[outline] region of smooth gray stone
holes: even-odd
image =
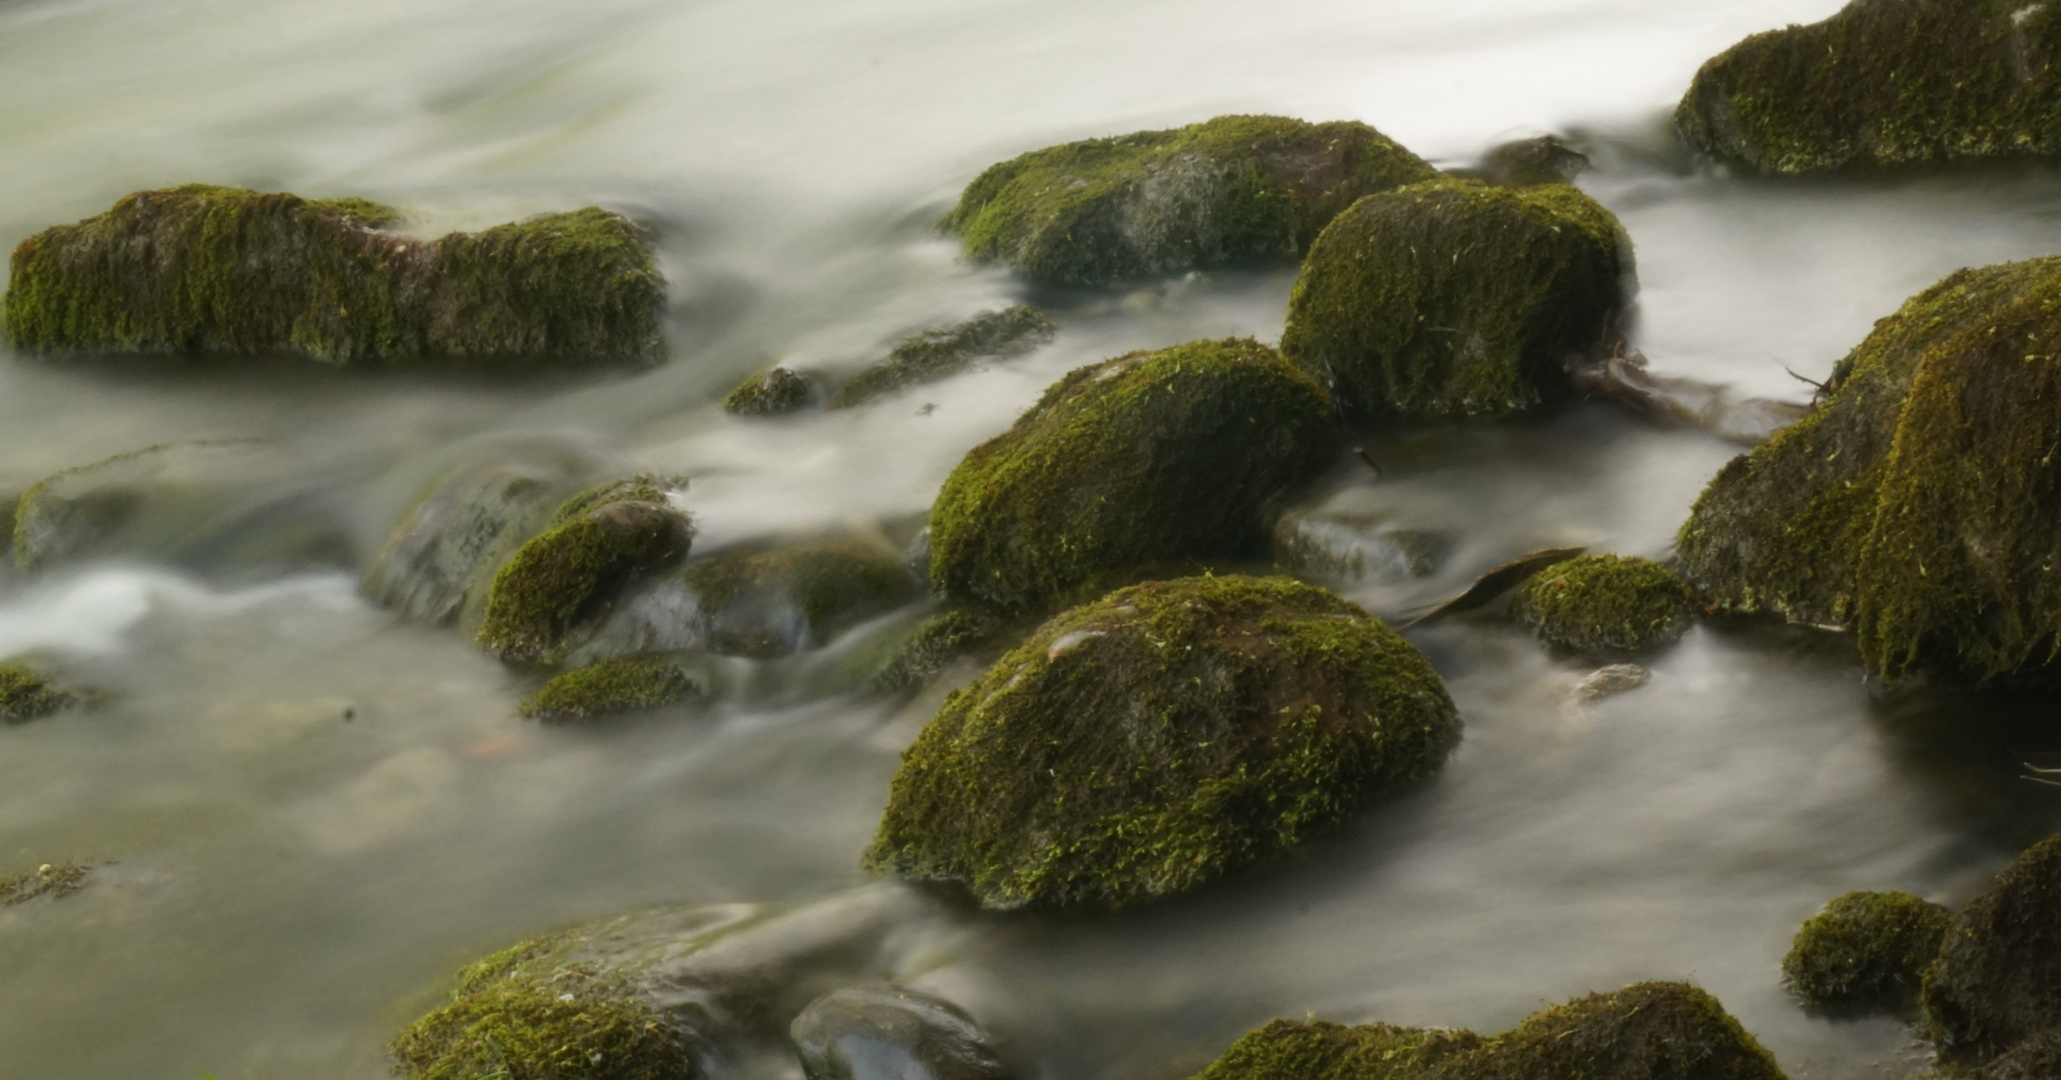
[[[1007,1080],[1009,1073],[996,1056],[985,1032],[962,1010],[939,998],[883,984],[839,989],[811,1003],[790,1024],[790,1034],[808,1080]]]

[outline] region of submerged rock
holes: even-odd
[[[808,1080],[1006,1080],[1011,1074],[997,1057],[987,1035],[962,1009],[942,999],[887,985],[840,989],[811,1003],[791,1022],[790,1035]]]
[[[1434,177],[1437,170],[1367,125],[1349,121],[1319,124],[1268,116],[1226,116],[1183,128],[1080,141],[1039,150],[990,167],[971,183],[941,227],[962,237],[968,258],[1005,263],[1032,280],[1064,284],[1092,284],[1300,253],[1334,216],[1362,195]]]
[[[45,863],[34,869],[0,877],[0,906],[13,906],[43,897],[60,898],[71,895],[83,888],[91,872],[90,866],[74,862]]]
[[[1556,136],[1548,134],[1499,144],[1491,148],[1478,164],[1470,168],[1447,170],[1451,175],[1477,179],[1496,186],[1519,187],[1571,183],[1591,166],[1590,158],[1574,145]]]
[[[1568,364],[1609,350],[1633,278],[1632,248],[1614,215],[1567,184],[1498,189],[1475,181],[1447,179],[1418,184],[1360,200],[1334,220],[1312,246],[1292,293],[1281,353],[1338,395],[1342,405],[1359,416],[1496,414],[1522,410],[1569,391]]]
[[[129,194],[101,216],[38,233],[16,247],[0,320],[16,347],[33,352],[81,351],[291,353],[326,362],[396,365],[425,362],[501,367],[517,363],[656,362],[662,359],[665,286],[648,236],[626,218],[597,208],[543,216],[521,223],[428,240],[381,231],[399,218],[395,210],[359,199],[313,200],[203,184]]]
[[[1509,1032],[1486,1038],[1464,1031],[1399,1028],[1379,1023],[1347,1028],[1333,1023],[1278,1020],[1246,1034],[1196,1080],[1783,1080],[1773,1056],[1706,992],[1682,983],[1648,982],[1633,985],[1611,994],[1595,994],[1537,1013]]]
[[[616,714],[666,706],[701,696],[704,688],[674,661],[649,657],[605,659],[556,676],[518,706],[519,715],[548,723],[582,721]]]
[[[937,614],[925,620],[892,647],[867,677],[867,688],[879,693],[894,693],[924,685],[941,673],[953,662],[993,640],[1003,629],[1001,621],[977,609],[956,609]]]
[[[1854,0],[1832,17],[1817,23],[1753,35],[1703,65],[1675,113],[1675,127],[1689,147],[1766,173],[1801,174],[1872,165],[1897,165],[1957,159],[2044,156],[2061,151],[2061,13],[2045,3],[1991,0]]]
[[[1852,892],[1839,897],[1802,925],[1782,963],[1784,978],[1805,1004],[1823,1008],[1903,1010],[1915,1004],[1923,975],[1939,953],[1952,913],[1942,906],[1902,892]]]
[[[1735,398],[1727,388],[1690,379],[1654,375],[1647,370],[1647,359],[1637,351],[1620,346],[1609,355],[1578,362],[1569,367],[1572,386],[1584,396],[1606,398],[1652,419],[1695,425],[1726,439],[1749,446],[1757,445],[1809,413],[1808,406],[1767,398]]]
[[[1273,530],[1273,556],[1277,565],[1290,572],[1342,583],[1392,582],[1424,577],[1434,573],[1453,543],[1444,533],[1395,526],[1381,513],[1321,507],[1284,513]]]
[[[1574,705],[1585,705],[1641,687],[1650,680],[1651,671],[1638,663],[1609,664],[1591,672],[1580,680],[1571,690],[1570,699]]]
[[[15,724],[48,716],[86,703],[92,694],[66,686],[31,663],[18,659],[0,660],[0,723]]]
[[[1435,772],[1457,738],[1459,722],[1438,674],[1412,646],[1363,610],[1321,589],[1285,578],[1193,577],[1127,588],[1052,618],[966,690],[953,694],[906,753],[866,866],[908,878],[959,882],[987,908],[1126,906],[1183,892],[1286,851],[1349,819],[1372,799]]]
[[[732,414],[750,417],[782,415],[803,410],[815,404],[823,393],[813,378],[783,366],[775,366],[753,375],[724,398],[722,407]]]
[[[830,408],[844,408],[862,404],[912,386],[936,381],[961,371],[980,360],[1007,358],[1027,353],[1052,340],[1058,329],[1049,316],[1034,306],[1018,304],[999,311],[986,312],[947,329],[918,332],[896,344],[887,358],[861,371],[830,397]]]
[[[1513,589],[1547,569],[1580,556],[1586,551],[1585,547],[1544,549],[1529,552],[1492,568],[1479,575],[1462,593],[1423,612],[1406,624],[1405,629],[1485,607]]]
[[[1008,432],[972,450],[947,479],[931,510],[929,541],[931,582],[948,597],[1019,613],[1034,612],[1126,569],[1157,563],[1254,554],[1263,549],[1270,517],[1293,488],[1327,463],[1337,438],[1334,418],[1324,391],[1268,348],[1248,339],[1225,339],[1127,355],[1075,370],[1057,383]]]
[[[1958,271],[1910,300],[1837,365],[1830,396],[1809,415],[1719,471],[1697,501],[1676,542],[1682,566],[1707,601],[1726,611],[1773,614],[1800,624],[1857,628],[1860,652],[1869,669],[1891,679],[1914,668],[1985,677],[2047,665],[2061,640],[2061,576],[2048,571],[2061,556],[2061,465],[2052,451],[2061,416],[2061,369],[2048,344],[2061,334],[2061,257]]]
[[[1935,1043],[1943,1060],[1976,1065],[2002,1054],[2041,1032],[2061,1027],[2061,835],[2034,846],[2002,870],[1991,889],[1970,903],[1948,926],[1937,961],[1924,978],[1922,1001]]]
[[[1638,653],[1674,641],[1691,625],[1696,609],[1695,592],[1672,568],[1649,559],[1602,554],[1579,556],[1538,572],[1517,590],[1516,615],[1544,641],[1558,647],[1586,653]]]

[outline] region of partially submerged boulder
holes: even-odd
[[[1008,432],[972,450],[947,479],[931,510],[929,541],[931,582],[947,596],[1018,613],[1033,612],[1123,570],[1156,563],[1259,554],[1276,509],[1294,487],[1328,463],[1336,438],[1335,420],[1324,391],[1268,348],[1248,339],[1225,339],[1127,355],[1073,371],[1053,386]]]
[[[0,661],[0,723],[15,724],[45,717],[86,703],[92,695],[64,684],[34,664],[18,658]]]
[[[1569,363],[1609,352],[1633,279],[1632,245],[1614,215],[1586,195],[1565,183],[1515,188],[1490,187],[1473,180],[1443,179],[1366,197],[1338,216],[1312,246],[1291,295],[1281,353],[1335,393],[1346,410],[1358,415],[1456,416],[1516,412],[1569,392]]]
[[[790,1023],[790,1035],[807,1080],[1007,1080],[1012,1075],[997,1056],[989,1036],[963,1009],[941,998],[885,984],[839,989],[811,1003]]]
[[[1182,128],[1075,142],[1034,151],[990,167],[971,183],[941,227],[962,237],[968,258],[1004,263],[1032,280],[1062,284],[1093,284],[1267,258],[1287,258],[1303,251],[1333,217],[1360,196],[1437,176],[1433,167],[1363,123],[1314,123],[1269,116],[1226,116]]]
[[[1963,909],[1947,929],[1938,959],[1924,979],[1923,1004],[1940,1057],[1955,1063],[1978,1064],[2004,1053],[2040,1032],[2061,1027],[2061,835],[2034,846],[1999,872],[1994,886]]]
[[[1477,179],[1496,186],[1517,187],[1571,183],[1592,165],[1588,155],[1571,143],[1555,135],[1548,134],[1498,144],[1490,149],[1475,166],[1447,171],[1451,175]]]
[[[704,688],[675,661],[659,657],[627,657],[601,660],[552,678],[518,707],[520,716],[549,723],[577,722],[675,704],[701,696]]]
[[[926,619],[892,647],[867,676],[867,687],[875,692],[894,693],[922,686],[943,672],[949,665],[991,641],[1003,631],[1003,623],[980,609],[962,608],[945,611]]]
[[[1579,556],[1538,572],[1517,589],[1516,615],[1543,640],[1557,647],[1585,653],[1638,653],[1675,641],[1691,625],[1696,609],[1694,591],[1676,570],[1650,559],[1600,554]]]
[[[100,216],[33,235],[15,249],[0,321],[15,346],[26,351],[290,353],[325,362],[401,365],[425,362],[498,367],[521,363],[658,362],[664,355],[661,320],[667,294],[651,243],[643,231],[622,216],[594,207],[432,240],[383,231],[399,219],[396,211],[361,199],[318,200],[198,184],[128,195]]]
[[[1902,1011],[1915,1004],[1923,975],[1938,956],[1952,913],[1942,906],[1902,892],[1852,892],[1839,897],[1802,925],[1782,963],[1784,979],[1806,1004],[1825,1009]]]
[[[953,694],[906,752],[866,866],[910,879],[959,882],[986,908],[1127,906],[1180,893],[1283,853],[1350,819],[1372,800],[1435,772],[1457,738],[1459,722],[1441,679],[1421,654],[1377,619],[1331,593],[1286,578],[1193,577],[1134,586],[1053,617],[968,689]]]
[[[885,359],[859,372],[830,397],[830,408],[845,408],[863,404],[912,386],[933,382],[963,370],[979,361],[1023,355],[1053,340],[1058,327],[1044,311],[1029,305],[1019,304],[997,311],[984,312],[968,320],[943,329],[920,331],[898,342]]]
[[[1848,168],[1972,159],[2052,155],[2061,149],[2061,13],[2044,4],[2005,0],[1854,0],[1835,15],[1817,23],[1753,35],[1703,65],[1675,113],[1675,127],[1690,148],[1766,173],[1805,174]]]
[[[1683,570],[1707,601],[1728,612],[1773,614],[1799,624],[1857,628],[1861,655],[1870,670],[1891,678],[1915,668],[1980,678],[2046,666],[2061,647],[2061,580],[2048,570],[2061,558],[2061,466],[2052,450],[2061,415],[2061,366],[2049,344],[2061,335],[2061,257],[1958,271],[1910,300],[1836,366],[1830,396],[1803,419],[1721,469],[1697,501],[1676,542]]]
[[[726,396],[722,403],[725,410],[738,416],[755,417],[782,415],[807,409],[821,398],[822,391],[813,378],[784,366],[774,366],[753,375]]]
[[[1453,545],[1451,537],[1445,533],[1399,525],[1378,511],[1329,506],[1295,509],[1282,515],[1272,533],[1272,552],[1276,565],[1296,574],[1344,584],[1404,581],[1433,574]]]

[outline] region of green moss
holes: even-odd
[[[1270,519],[1295,486],[1328,463],[1336,438],[1335,419],[1324,391],[1264,346],[1246,339],[1225,339],[1127,355],[1067,374],[1006,433],[972,450],[946,481],[931,510],[930,580],[948,596],[1017,613],[1033,612],[1115,573],[1141,565],[1263,553]]]
[[[1370,799],[1434,772],[1457,737],[1459,722],[1437,674],[1415,649],[1363,610],[1323,590],[1282,578],[1201,577],[1129,587],[1052,619],[969,688],[952,695],[906,753],[866,866],[914,879],[959,881],[986,907],[1118,907],[1180,893],[1304,843],[1357,814]]]
[[[899,561],[859,543],[835,542],[756,552],[739,552],[692,561],[681,570],[681,578],[703,619],[707,648],[719,654],[768,658],[817,647],[852,625],[916,599],[921,586]]]
[[[2048,664],[2061,646],[2061,513],[2055,452],[2061,420],[2061,370],[2051,343],[2061,336],[2061,259],[2050,258],[1957,272],[1910,300],[1844,359],[1835,371],[1836,392],[1811,414],[1719,472],[1698,500],[1676,543],[1685,571],[1708,600],[1729,611],[1773,613],[1799,623],[1855,626],[1868,668],[1891,679],[1915,667],[1987,677]]]
[[[1452,175],[1476,178],[1497,186],[1524,187],[1553,184],[1568,184],[1591,166],[1590,158],[1576,147],[1552,134],[1504,143],[1493,147],[1479,165],[1471,169],[1451,171]]]
[[[896,645],[868,678],[868,687],[876,692],[891,693],[911,689],[929,682],[954,661],[991,640],[1001,629],[1000,621],[987,613],[970,609],[956,609],[932,616]]]
[[[2061,147],[2061,14],[2047,5],[2007,0],[1855,0],[1828,20],[1751,36],[1702,66],[1675,114],[1675,126],[1688,146],[1766,173],[1799,174],[1862,166],[2053,154]]]
[[[1425,1080],[1437,1063],[1477,1047],[1482,1040],[1471,1032],[1400,1028],[1378,1023],[1349,1027],[1329,1022],[1276,1020],[1245,1034],[1195,1080]]]
[[[553,678],[520,705],[519,715],[548,722],[580,721],[631,711],[662,707],[700,696],[703,688],[675,663],[662,659],[634,657],[606,659]]]
[[[786,414],[807,408],[817,400],[820,392],[813,380],[784,366],[775,366],[752,376],[725,397],[722,404],[725,411],[742,416],[765,416]]]
[[[1935,1044],[1944,1061],[1975,1065],[2007,1052],[2024,1040],[2061,1025],[2061,891],[2061,835],[2034,846],[1999,872],[1994,886],[1963,909],[1948,927],[1938,959],[1925,977],[1921,999]]]
[[[608,601],[621,586],[638,574],[652,571],[687,553],[693,530],[687,519],[660,502],[615,500],[595,507],[593,491],[568,499],[569,517],[522,545],[495,574],[476,639],[483,648],[506,661],[550,664],[559,658],[568,632]],[[634,493],[642,479],[630,482]]]
[[[84,700],[79,693],[58,684],[42,672],[18,660],[0,661],[0,722],[18,723],[43,717],[81,704]]]
[[[1902,892],[1854,892],[1841,896],[1802,925],[1781,965],[1786,982],[1809,1005],[1832,1008],[1879,1008],[1896,1011],[1915,1004],[1922,976],[1940,951],[1942,938],[1953,915],[1946,908]]]
[[[648,238],[625,218],[594,208],[428,241],[378,231],[397,217],[392,210],[359,199],[317,200],[202,184],[127,195],[104,215],[30,236],[15,249],[0,321],[16,347],[33,352],[91,351],[293,353],[328,362],[399,364],[422,360],[503,365],[549,357],[553,363],[661,360],[664,287]]]
[[[59,898],[70,895],[83,888],[91,869],[83,864],[72,862],[42,864],[38,868],[0,877],[0,906],[12,906],[45,896]]]
[[[1559,647],[1589,653],[1635,653],[1675,641],[1691,623],[1695,610],[1695,593],[1673,569],[1649,559],[1601,554],[1581,556],[1558,564],[1528,579],[1517,591],[1517,616],[1544,641]]]
[[[1053,339],[1057,329],[1050,317],[1035,307],[1020,304],[998,311],[986,312],[947,329],[919,332],[898,343],[884,360],[858,373],[829,399],[831,409],[856,406],[912,386],[928,383],[950,376],[983,359],[1011,357],[1027,353]]]
[[[991,167],[970,184],[941,227],[962,237],[968,258],[1005,263],[1031,279],[1057,283],[1086,284],[1297,254],[1354,198],[1436,176],[1431,166],[1364,124],[1345,121],[1319,124],[1268,116],[1226,116],[1182,128],[1075,142],[1035,151]]]
[[[1445,179],[1364,198],[1337,217],[1312,246],[1292,292],[1281,352],[1336,394],[1347,409],[1361,416],[1498,414],[1521,410],[1568,392],[1567,361],[1610,347],[1633,272],[1630,242],[1613,215],[1567,184],[1495,189],[1474,181]]]
[[[1964,1072],[1957,1070],[1949,1075],[1971,1080],[2050,1080],[2061,1075],[2061,1028],[2052,1028],[2022,1040],[2009,1051],[1978,1070]]]

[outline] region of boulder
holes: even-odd
[[[1698,499],[1676,542],[1682,568],[1707,602],[1727,612],[1772,614],[1796,623],[1857,629],[1860,653],[1869,669],[1890,679],[1918,667],[1943,675],[1994,676],[2048,665],[2061,641],[2061,577],[2048,571],[2061,556],[2061,472],[2052,434],[2061,423],[2061,367],[2048,344],[2061,335],[2061,257],[1958,271],[1908,301],[1834,368],[1830,394],[1809,415],[1719,471]]]
[[[1839,897],[1802,925],[1781,965],[1786,982],[1806,1004],[1823,1009],[1902,1011],[1915,1004],[1923,975],[1937,957],[1952,914],[1947,908],[1901,892],[1852,892]]]
[[[1187,127],[1075,142],[1034,151],[991,167],[972,182],[940,227],[961,237],[968,258],[1005,264],[1031,280],[1059,284],[1092,284],[1300,254],[1333,217],[1360,196],[1437,176],[1436,169],[1366,125],[1351,121],[1317,124],[1269,116],[1225,116]]]
[[[1363,417],[1492,415],[1519,411],[1570,392],[1569,365],[1610,351],[1634,278],[1631,244],[1615,217],[1588,196],[1565,183],[1519,188],[1490,187],[1474,180],[1443,179],[1366,197],[1339,215],[1313,243],[1293,290],[1281,348],[1286,357],[1333,391],[1350,413]]]
[[[549,723],[576,722],[675,704],[701,696],[704,688],[675,662],[656,657],[628,657],[602,660],[552,678],[519,706],[519,715]]]
[[[914,880],[957,882],[987,908],[1121,907],[1173,895],[1279,855],[1350,819],[1374,799],[1436,772],[1458,735],[1459,721],[1440,677],[1411,645],[1361,609],[1321,589],[1286,578],[1193,577],[1134,586],[1053,617],[967,689],[952,694],[905,754],[865,866]]]
[[[103,215],[38,233],[16,247],[0,320],[17,349],[46,353],[81,351],[293,354],[324,362],[400,366],[429,363],[498,368],[527,363],[658,362],[665,355],[661,324],[667,294],[650,240],[641,229],[619,215],[594,207],[432,240],[384,231],[400,217],[395,210],[359,199],[315,200],[203,184],[126,195]]]
[[[1019,304],[997,311],[986,312],[945,329],[921,331],[899,341],[884,360],[867,367],[838,389],[829,402],[831,408],[844,408],[863,404],[909,387],[933,382],[959,372],[983,359],[1002,359],[1026,354],[1053,340],[1058,328],[1046,313],[1030,305]]]
[[[17,658],[0,662],[0,723],[15,724],[48,716],[86,703],[92,694],[65,685],[35,665]]]
[[[1248,339],[1225,339],[1127,355],[1073,371],[1054,385],[1009,431],[972,450],[949,476],[932,508],[929,527],[929,578],[946,597],[1018,613],[1039,613],[1120,573],[1154,564],[1261,554],[1272,519],[1296,486],[1329,463],[1337,438],[1334,415],[1324,391],[1268,348]]]
[[[2061,149],[2061,15],[2046,4],[1994,0],[1855,0],[1827,20],[1754,35],[1702,65],[1675,113],[1675,128],[1690,148],[1763,173],[1798,174],[1965,159],[2052,155]]]
[[[1947,928],[1937,961],[1925,976],[1921,999],[1940,1057],[1954,1063],[1978,1064],[2002,1054],[2043,1031],[2061,1027],[2061,835],[2034,846],[1999,872],[1994,886],[1963,909]]]
[[[2050,1080],[2061,1075],[2061,1028],[2050,1028],[2037,1035],[2024,1039],[2006,1053],[1977,1070],[1948,1074],[1959,1080]]]
[[[945,611],[926,619],[892,645],[866,678],[868,688],[876,692],[891,693],[914,689],[928,683],[953,663],[996,638],[1004,630],[1001,621],[982,610],[968,608]]]
[[[1515,611],[1519,619],[1547,644],[1581,653],[1627,654],[1646,651],[1677,640],[1692,622],[1696,611],[1696,595],[1681,575],[1665,565],[1649,559],[1601,554],[1580,556],[1542,570],[1517,589]]]
[[[1591,159],[1576,146],[1556,136],[1550,134],[1501,143],[1491,148],[1477,164],[1469,168],[1448,170],[1450,175],[1478,179],[1495,186],[1518,187],[1571,183],[1591,166]]]
[[[724,410],[739,416],[756,417],[783,415],[803,410],[818,402],[823,392],[813,378],[784,366],[776,366],[754,374],[725,397],[722,403]]]
[[[885,984],[839,989],[811,1003],[790,1024],[790,1035],[807,1080],[1008,1080],[1012,1073],[999,1061],[987,1033],[962,1009],[942,999]]]

